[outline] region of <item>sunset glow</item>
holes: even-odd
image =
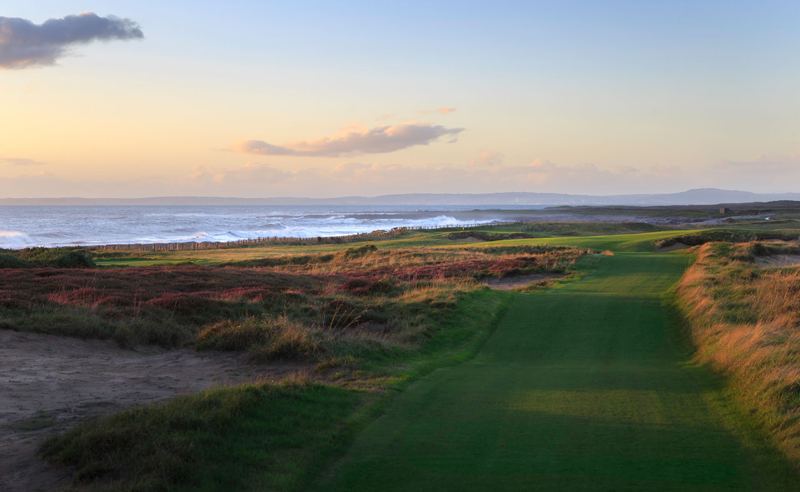
[[[367,2],[294,4],[279,2],[227,2],[224,9],[213,2],[4,1],[0,37],[0,197],[209,195],[246,197],[373,195],[385,193],[532,191],[600,194],[679,191],[700,186],[783,193],[800,179],[800,73],[796,56],[800,43],[796,23],[800,8],[795,2],[721,2],[617,3],[615,9],[595,2],[544,3],[440,3],[423,9],[412,2],[387,7]]]

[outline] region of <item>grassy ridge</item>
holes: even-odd
[[[798,254],[798,249],[758,243],[744,244],[715,243],[702,246],[698,253],[698,260],[681,281],[678,293],[682,312],[687,318],[691,337],[698,350],[698,359],[709,364],[730,378],[735,393],[758,418],[787,456],[800,466],[800,392],[800,334],[797,329],[800,324],[800,268],[766,269],[758,267],[754,261],[756,257],[768,254]]]
[[[795,230],[752,230],[719,229],[715,230],[708,230],[693,233],[673,236],[656,243],[657,248],[667,247],[678,243],[682,243],[690,246],[694,246],[714,242],[731,242],[735,243],[744,242],[772,240],[779,240],[788,241],[797,240],[800,233]]]
[[[99,479],[105,486],[97,487],[107,490],[171,491],[186,490],[200,491],[235,490],[299,490],[330,454],[337,451],[346,441],[345,422],[363,398],[357,391],[299,381],[288,381],[273,385],[265,383],[210,390],[197,395],[180,397],[167,403],[133,408],[79,427],[58,438],[47,441],[42,449],[45,455],[78,469],[78,482],[89,482]]]

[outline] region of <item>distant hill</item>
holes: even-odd
[[[0,205],[193,205],[338,205],[393,206],[515,206],[610,205],[645,206],[666,205],[701,205],[764,202],[784,200],[800,200],[800,193],[766,194],[708,188],[701,188],[678,193],[658,194],[611,195],[607,196],[517,192],[509,193],[465,194],[407,194],[385,195],[373,197],[305,198],[288,197],[268,198],[200,197],[158,197],[125,199],[103,198],[54,198],[0,199]]]

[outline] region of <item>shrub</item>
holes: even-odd
[[[13,253],[8,253],[0,255],[0,268],[39,268],[44,267],[73,269],[82,268],[91,268],[96,266],[86,252],[82,251],[57,248],[50,249],[46,248],[29,248]]]

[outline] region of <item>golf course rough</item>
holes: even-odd
[[[587,258],[584,279],[541,294],[519,294],[498,328],[474,359],[453,367],[438,370],[409,387],[382,416],[364,430],[348,454],[317,488],[326,491],[667,491],[800,491],[800,482],[794,472],[734,408],[719,382],[708,371],[690,364],[677,339],[677,329],[663,300],[690,262],[691,256],[672,253],[622,253]]]

